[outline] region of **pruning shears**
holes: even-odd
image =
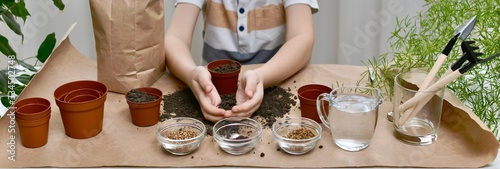
[[[462,44],[472,31],[475,25],[476,21],[476,15],[466,22],[456,28],[452,38],[448,42],[446,46],[441,53],[421,85],[420,84],[419,91],[425,90],[434,91],[440,88],[435,88],[442,85],[443,86],[452,81],[446,83],[446,80],[450,80],[452,79],[443,79],[445,81],[441,81],[441,80],[429,87],[432,80],[436,75],[439,70],[446,60],[448,54],[449,55],[455,44],[458,39],[462,39]],[[414,98],[399,106],[399,109],[404,112],[403,116],[397,124],[402,125],[410,118],[415,115],[416,111],[419,111],[424,104],[416,104],[420,101],[427,102],[422,100],[423,98],[418,99]],[[446,74],[452,73],[454,71],[448,71]],[[444,84],[437,84],[441,82]],[[422,94],[420,97],[424,97]]]
[[[463,41],[467,38],[472,31],[475,25],[476,21],[476,16],[474,16],[466,22],[455,29],[455,31],[453,34],[453,38],[451,38],[439,56],[434,65],[429,72],[429,74],[424,81],[420,87],[421,89],[425,89],[429,86],[431,81],[435,76],[443,64],[453,48],[457,40],[460,39]],[[449,74],[456,69],[452,69],[452,71],[449,71],[445,74]]]

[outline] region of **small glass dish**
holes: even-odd
[[[301,155],[307,153],[315,148],[316,144],[320,140],[322,131],[322,127],[316,122],[308,118],[302,117],[287,117],[289,118],[278,119],[272,126],[272,130],[274,137],[278,144],[281,149],[290,154],[295,155]]]
[[[247,153],[253,149],[257,144],[260,140],[262,135],[262,125],[258,122],[250,118],[242,117],[231,117],[220,120],[213,127],[214,138],[219,145],[221,149],[230,154],[235,155],[241,155]]]
[[[164,149],[172,154],[177,155],[186,155],[191,153],[197,149],[200,145],[206,134],[206,128],[204,124],[200,121],[196,119],[192,118],[184,117],[176,117],[164,121],[157,124],[156,132],[156,136],[157,140],[161,143]]]

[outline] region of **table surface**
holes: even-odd
[[[49,140],[45,146],[34,149],[27,149],[17,143],[16,152],[17,157],[15,162],[0,157],[0,167],[125,167],[129,166],[144,167],[328,167],[480,167],[491,163],[496,159],[498,151],[498,142],[491,132],[480,122],[478,118],[455,97],[448,95],[445,99],[442,124],[438,141],[431,146],[413,146],[401,143],[392,136],[392,124],[385,119],[385,113],[391,110],[391,102],[386,100],[380,107],[377,128],[370,147],[360,152],[344,152],[334,145],[329,130],[324,127],[323,136],[318,145],[323,145],[323,149],[317,148],[307,154],[299,156],[289,155],[281,151],[276,151],[277,146],[269,129],[265,129],[261,141],[253,151],[247,154],[239,156],[233,156],[223,152],[210,136],[204,139],[200,148],[192,154],[185,156],[175,156],[164,151],[154,137],[154,126],[148,127],[136,127],[130,121],[130,116],[124,95],[110,92],[105,104],[104,129],[100,134],[92,138],[79,140],[70,138],[64,134],[64,129],[58,109],[53,98],[52,93],[58,86],[71,81],[88,79],[95,80],[97,67],[95,62],[78,53],[66,38],[54,52],[43,68],[21,95],[20,98],[37,96],[47,98],[53,104],[49,132]],[[292,93],[296,95],[296,89],[302,85],[312,83],[331,85],[337,82],[346,85],[356,85],[361,73],[367,68],[362,66],[337,65],[333,64],[323,64],[321,65],[309,65],[280,85],[285,89],[290,88]],[[186,86],[172,75],[167,73],[160,78],[153,86],[161,89],[165,94],[173,92]],[[7,130],[0,130],[0,142],[6,142],[9,137]],[[300,110],[297,106],[288,113],[292,116],[300,116]],[[8,125],[8,118],[1,118],[0,123],[0,128]],[[243,66],[243,70],[255,68],[260,65]],[[0,150],[8,150],[7,144],[0,144]],[[260,157],[259,153],[265,153],[265,157]],[[492,165],[486,166],[498,165],[498,159]],[[16,141],[20,141],[18,136]]]

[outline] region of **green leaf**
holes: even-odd
[[[9,44],[8,39],[1,35],[0,36],[0,49],[1,53],[2,53],[6,56],[16,56],[16,52],[13,50]]]
[[[14,17],[10,11],[4,11],[1,15],[8,27],[17,34],[19,35],[23,35],[20,27],[19,23],[17,23]]]
[[[1,101],[3,105],[7,108],[11,107],[11,105],[9,97],[5,96],[3,97],[1,97]]]
[[[54,5],[60,10],[62,11],[65,7],[64,2],[63,4],[62,0],[53,0]]]
[[[37,56],[38,60],[44,63],[48,57],[49,57],[53,50],[55,46],[56,41],[55,34],[54,32],[48,35],[47,36],[40,46],[38,50]]]
[[[15,84],[14,91],[17,95],[20,95],[23,90],[24,90],[26,86],[24,85]]]
[[[36,72],[38,71],[36,68],[29,64],[21,60],[17,60],[17,63],[31,71]]]
[[[30,14],[26,8],[26,6],[24,0],[21,0],[17,3],[13,3],[13,5],[8,7],[10,8],[10,10],[12,13],[14,15],[22,18],[25,23],[27,16],[31,15]]]
[[[8,93],[8,82],[9,78],[8,80],[7,70],[5,69],[1,70],[0,71],[0,92],[6,94]]]
[[[33,76],[27,75],[28,74],[23,74],[21,75],[16,77],[17,80],[26,85],[29,83]]]

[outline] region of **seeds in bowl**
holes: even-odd
[[[292,130],[293,131],[282,137],[284,137],[290,139],[295,139],[299,140],[312,138],[316,135],[313,132],[305,127],[300,127],[300,128]]]
[[[181,128],[181,130],[169,133],[166,137],[173,140],[183,140],[193,138],[197,136],[197,133],[193,131],[189,130],[182,130]]]

